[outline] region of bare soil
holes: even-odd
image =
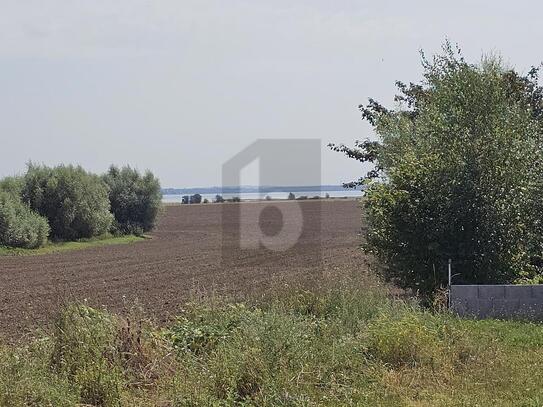
[[[0,336],[9,341],[17,340],[49,326],[53,314],[66,302],[83,301],[121,314],[136,303],[159,322],[168,320],[187,301],[199,296],[213,294],[234,296],[259,295],[275,284],[313,284],[323,272],[332,273],[336,270],[363,270],[365,266],[364,256],[358,247],[361,214],[357,200],[339,200],[272,202],[276,209],[263,210],[271,202],[261,202],[174,206],[167,206],[151,239],[133,244],[98,247],[84,250],[37,256],[16,257],[0,256]],[[242,207],[245,214],[261,214],[259,222],[264,233],[271,235],[279,233],[284,218],[288,218],[289,211],[301,211],[303,215],[303,231],[298,243],[286,251],[276,252],[263,248],[241,250],[234,238],[239,235],[239,214]]]

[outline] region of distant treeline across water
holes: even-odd
[[[317,196],[323,198],[327,196],[332,198],[345,197],[362,197],[362,191],[358,190],[346,189],[341,186],[335,185],[325,185],[323,186],[315,186],[281,187],[276,186],[268,187],[222,187],[200,188],[187,188],[183,189],[173,188],[166,188],[162,190],[163,194],[163,201],[172,203],[177,202],[181,202],[183,196],[188,195],[200,194],[202,198],[213,202],[218,194],[227,200],[238,196],[242,200],[254,200],[265,199],[269,196],[272,199],[287,199],[290,193],[294,194],[296,198],[304,196],[309,198]]]

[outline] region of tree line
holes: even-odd
[[[51,167],[29,163],[24,175],[4,178],[0,182],[0,245],[9,247],[30,248],[37,248],[46,244],[49,239],[55,241],[72,241],[80,239],[97,237],[110,233],[117,235],[128,234],[142,234],[153,229],[160,210],[162,197],[159,180],[149,171],[143,174],[128,166],[120,168],[112,165],[106,174],[97,175],[85,170],[80,166],[62,165]]]

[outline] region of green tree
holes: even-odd
[[[46,243],[50,229],[47,220],[31,210],[28,206],[21,202],[20,197],[4,191],[0,191],[0,245],[9,247],[34,248],[42,246]]]
[[[140,234],[152,230],[154,227],[161,208],[162,197],[160,183],[158,179],[149,171],[145,172],[142,176],[137,170],[127,166],[120,169],[115,166],[111,166],[108,172],[103,178],[105,182],[109,187],[109,199],[117,230],[123,233],[129,233]]]
[[[109,211],[110,207],[107,186],[100,177],[89,173],[79,166],[66,166],[62,165],[52,168],[30,163],[24,179],[24,186],[21,193],[24,202],[41,215],[48,219],[52,237],[61,240],[72,240],[97,236],[107,233],[111,225],[113,217]]]
[[[378,269],[388,280],[430,298],[436,288],[447,283],[446,265],[449,258],[453,260],[458,281],[469,283],[507,283],[540,277],[543,270],[543,205],[540,198],[543,187],[542,142],[543,92],[538,83],[538,69],[532,69],[525,77],[504,66],[497,57],[484,57],[480,64],[466,63],[461,53],[446,43],[442,54],[428,60],[423,56],[424,80],[418,84],[397,83],[400,93],[395,99],[399,107],[391,111],[372,99],[367,106],[361,106],[362,117],[373,126],[377,139],[357,142],[354,147],[331,145],[333,149],[361,162],[374,164],[370,172],[359,180],[345,185],[353,187],[366,183],[365,212],[368,224],[363,247],[377,259]]]
[[[190,198],[190,203],[193,204],[200,204],[202,201],[202,197],[199,193],[192,195]]]
[[[20,176],[12,176],[10,177],[6,177],[0,180],[0,191],[6,192],[13,196],[17,197],[21,197],[24,184],[24,178]]]

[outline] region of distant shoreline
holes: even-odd
[[[205,203],[198,203],[186,204],[179,202],[163,201],[163,205],[168,206],[183,206],[206,205],[243,204],[256,203],[264,203],[268,202],[274,203],[278,202],[282,203],[291,202],[293,203],[298,202],[320,202],[343,201],[349,201],[361,199],[362,197],[347,196],[345,197],[337,197],[321,198],[317,199],[313,198],[288,200],[290,199],[278,198],[269,200],[265,199],[247,199],[236,202],[229,201],[219,202],[212,202],[212,201]]]
[[[310,186],[245,186],[223,187],[218,186],[208,187],[180,188],[163,188],[162,191],[163,195],[191,195],[196,194],[207,195],[211,194],[226,195],[252,193],[259,193],[263,194],[276,192],[281,193],[299,192],[297,193],[321,191],[322,192],[330,192],[361,191],[360,189],[355,189],[345,188],[341,185],[314,185]]]

